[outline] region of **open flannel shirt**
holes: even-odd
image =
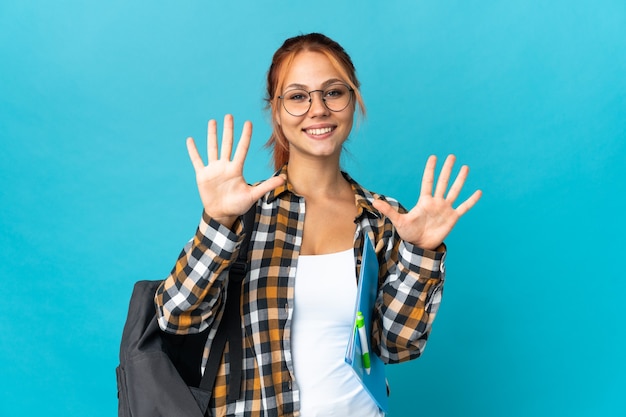
[[[305,200],[294,192],[289,181],[267,194],[257,204],[256,219],[249,250],[249,272],[242,284],[242,327],[244,346],[242,372],[242,394],[237,402],[228,402],[226,398],[229,379],[228,344],[218,373],[210,406],[213,416],[299,416],[299,393],[291,356],[290,333],[294,307],[294,288],[299,251],[301,246],[305,214]],[[386,363],[397,363],[418,357],[423,351],[441,300],[444,278],[445,245],[438,251],[424,250],[400,239],[391,223],[372,206],[372,201],[379,196],[364,189],[344,173],[353,188],[358,211],[354,244],[355,282],[359,274],[363,244],[363,236],[367,234],[374,243],[379,263],[379,289],[373,321],[372,338],[373,351]],[[170,275],[163,281],[155,296],[159,325],[164,331],[181,334],[195,333],[211,327],[203,359],[203,369],[222,314],[229,267],[236,259],[243,236],[241,222],[237,221],[230,230],[204,213],[194,237],[183,249]],[[394,208],[403,210],[396,200],[386,199]],[[276,174],[287,174],[286,166]]]

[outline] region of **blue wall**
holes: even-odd
[[[624,207],[626,148],[626,2],[622,0],[536,0],[319,2],[263,1],[23,1],[0,3],[0,274],[5,318],[0,323],[0,415],[112,416],[117,406],[114,369],[130,291],[135,280],[164,278],[196,225],[201,209],[184,143],[186,136],[204,137],[206,121],[232,111],[238,127],[248,118],[256,124],[246,172],[248,181],[263,179],[271,172],[263,145],[270,132],[262,101],[264,77],[272,53],[285,38],[301,32],[321,31],[337,39],[352,54],[362,82],[369,116],[353,134],[344,165],[360,183],[412,205],[417,198],[422,167],[428,155],[454,153],[472,168],[465,194],[482,187],[485,196],[449,236],[448,278],[443,305],[425,355],[415,362],[389,367],[392,387],[392,416],[626,416],[626,333],[624,323]]]

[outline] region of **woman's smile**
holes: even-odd
[[[311,126],[313,127],[304,128],[303,131],[309,136],[315,139],[322,139],[328,137],[328,134],[332,132],[336,129],[336,126]]]

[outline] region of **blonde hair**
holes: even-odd
[[[267,76],[266,104],[271,112],[273,131],[265,146],[272,148],[272,155],[275,169],[278,169],[288,162],[289,156],[289,144],[278,122],[278,114],[280,110],[280,101],[278,97],[284,85],[285,79],[295,57],[300,53],[305,51],[322,53],[328,58],[332,65],[346,82],[354,91],[355,101],[361,116],[365,116],[365,106],[359,90],[360,84],[356,76],[356,71],[351,59],[340,44],[320,33],[311,33],[305,35],[301,35],[287,39],[283,44],[274,54]]]

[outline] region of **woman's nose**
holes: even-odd
[[[310,93],[311,107],[310,105],[309,114],[312,116],[317,116],[324,115],[328,114],[329,111],[324,101],[323,96],[323,92],[319,92],[319,94],[314,94],[318,91]]]

